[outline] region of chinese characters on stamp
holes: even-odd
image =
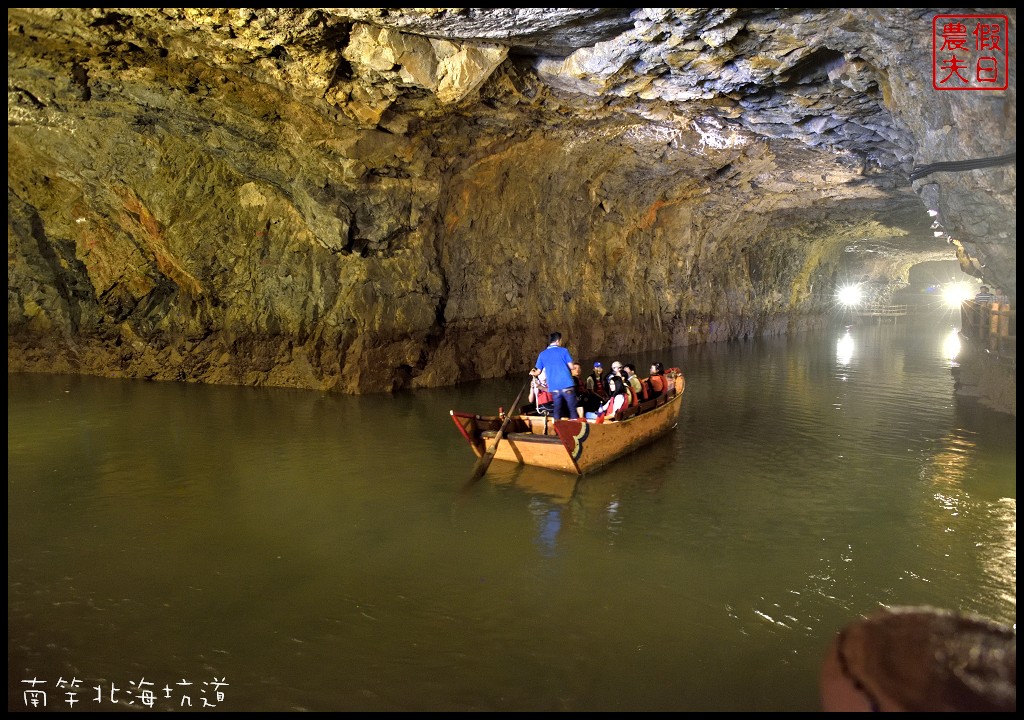
[[[1008,88],[1008,63],[1009,49],[1008,18],[1003,15],[937,15],[933,18],[932,37],[932,56],[933,88],[937,90],[1004,90]]]

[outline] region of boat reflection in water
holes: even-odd
[[[513,493],[528,496],[526,507],[532,516],[536,530],[534,544],[542,557],[553,558],[560,553],[559,538],[570,525],[573,532],[590,530],[617,536],[625,522],[630,498],[644,504],[651,502],[650,496],[658,494],[673,475],[670,467],[678,462],[679,438],[672,433],[638,449],[600,472],[583,475],[577,475],[535,466],[493,462],[483,480],[472,489],[476,493]]]
[[[580,476],[529,466],[517,466],[505,463],[493,464],[485,477],[493,487],[520,491],[533,495],[537,495],[554,504],[565,504],[570,502],[575,494]]]

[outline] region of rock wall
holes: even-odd
[[[122,377],[311,388],[355,394],[444,385],[525,370],[554,328],[578,357],[799,331],[827,321],[837,286],[854,276],[891,289],[915,262],[952,258],[955,249],[932,234],[929,202],[966,225],[966,200],[950,201],[939,184],[960,188],[962,177],[910,183],[904,169],[917,139],[936,147],[935,125],[952,116],[971,123],[973,111],[954,103],[930,108],[919,131],[910,93],[923,81],[911,68],[890,69],[885,93],[871,67],[848,59],[878,53],[867,16],[844,15],[846,32],[828,51],[809,45],[810,23],[826,28],[830,16],[803,17],[784,47],[772,16],[737,18],[724,10],[699,14],[572,12],[528,34],[524,24],[454,26],[441,21],[480,21],[473,13],[438,12],[426,35],[424,15],[355,8],[346,16],[318,10],[26,9],[9,11],[8,240],[8,371],[77,372]],[[988,224],[1013,230],[1004,216],[1015,207],[1015,165],[983,174]],[[858,89],[839,96],[818,120],[793,123],[792,107],[810,106],[806,88],[833,81]],[[679,71],[640,79],[653,47],[661,47]],[[752,40],[759,31],[776,39],[773,58]],[[808,57],[799,68],[785,67],[792,52]],[[853,127],[871,127],[858,151]],[[997,100],[984,101],[977,112],[991,113]],[[901,16],[879,26],[894,33]],[[702,66],[709,80],[689,76]]]

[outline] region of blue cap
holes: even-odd
[[[603,367],[602,366],[601,362],[595,362],[594,365],[595,368],[599,367]]]

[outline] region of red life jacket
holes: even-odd
[[[535,395],[534,402],[538,405],[542,405],[550,403],[553,401],[553,397],[547,388],[546,384],[542,383],[538,379],[534,379],[533,384],[533,394]]]
[[[628,395],[625,393],[620,393],[612,396],[600,409],[597,414],[597,422],[603,423],[608,416],[614,417],[615,413],[628,404],[626,400]]]

